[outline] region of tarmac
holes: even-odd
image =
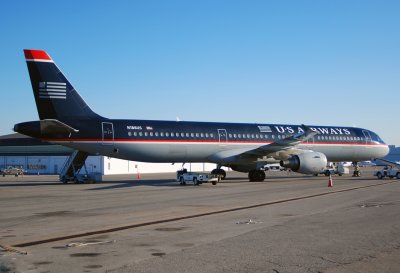
[[[327,272],[400,272],[400,179],[377,180],[373,175],[374,167],[362,168],[362,177],[333,176],[333,187],[328,187],[328,178],[324,176],[316,177],[285,172],[267,172],[265,182],[249,182],[244,175],[236,172],[228,173],[227,180],[215,185],[208,183],[199,186],[189,185],[183,186],[174,180],[174,174],[142,175],[140,180],[134,175],[107,176],[98,184],[61,184],[56,176],[0,177],[0,272],[221,272]]]

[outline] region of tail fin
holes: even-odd
[[[74,119],[88,119],[101,117],[94,112],[93,112],[59,69],[47,53],[41,50],[24,50],[25,57],[26,59],[38,112],[40,119],[55,119],[59,120]]]

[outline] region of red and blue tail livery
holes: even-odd
[[[315,174],[323,170],[328,162],[353,161],[353,162],[369,160],[387,155],[389,148],[375,132],[363,128],[316,125],[292,125],[261,123],[190,122],[126,119],[110,119],[100,116],[90,108],[57,66],[49,54],[42,50],[24,50],[26,60],[38,113],[39,120],[20,123],[14,126],[14,131],[33,137],[67,146],[83,152],[136,161],[151,162],[210,162],[218,164],[215,173],[225,174],[221,167],[225,166],[237,171],[248,173],[250,181],[261,181],[266,178],[263,169],[265,165],[279,162],[283,166],[304,174]]]

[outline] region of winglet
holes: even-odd
[[[42,50],[38,50],[24,49],[24,53],[26,61],[31,61],[53,62],[51,58],[46,52]]]

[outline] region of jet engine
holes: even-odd
[[[305,174],[314,174],[322,172],[325,168],[327,164],[327,159],[325,155],[319,152],[307,152],[300,154],[291,156],[286,160],[281,160],[280,163],[281,167],[289,168],[293,171]]]

